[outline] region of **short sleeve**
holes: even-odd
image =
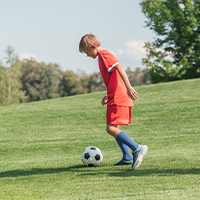
[[[120,63],[119,62],[117,58],[111,53],[109,52],[110,53],[105,52],[107,53],[102,53],[101,55],[101,59],[104,64],[104,65],[109,73],[110,72],[111,72],[116,65]]]

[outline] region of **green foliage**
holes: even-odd
[[[200,122],[200,92],[199,87],[200,79],[189,80],[135,87],[139,95],[132,112],[132,125],[120,126],[135,142],[148,145],[149,149],[140,167],[133,171],[130,166],[112,166],[123,157],[121,151],[114,138],[106,134],[105,125],[106,107],[101,105],[101,99],[105,95],[105,91],[50,100],[4,107],[0,107],[0,143],[1,147],[0,156],[0,199],[5,200],[65,200],[77,199],[84,200],[108,200],[112,199],[119,200],[145,199],[152,200],[170,199],[179,200],[199,200],[200,192],[199,188],[200,182],[199,176],[200,172]],[[93,168],[84,167],[81,158],[81,154],[84,148],[91,145],[99,147],[104,157],[100,166]]]
[[[140,68],[136,68],[136,70],[134,71],[131,70],[130,67],[126,70],[126,73],[132,86],[138,86],[148,84],[150,84],[149,71],[147,68],[142,70]]]
[[[145,47],[147,51],[147,58],[143,59],[143,64],[145,64],[148,68],[150,70],[148,70],[150,77],[151,82],[154,83],[165,82],[179,80],[181,79],[180,70],[181,69],[180,66],[177,66],[173,64],[173,62],[168,61],[164,59],[167,55],[161,51],[157,51],[154,44],[147,43],[146,42]]]
[[[96,73],[96,72],[92,74],[91,74],[88,79],[88,91],[89,93],[93,92],[102,91],[106,90],[106,88],[102,77],[100,72]]]
[[[200,0],[193,0],[195,1],[187,0],[143,0],[141,3],[143,12],[147,18],[146,25],[158,35],[158,37],[153,44],[146,43],[146,48],[149,56],[145,59],[143,59],[143,63],[152,69],[150,74],[152,82],[156,83],[174,80],[196,78],[200,77],[200,37],[199,39],[200,31]],[[166,57],[170,54],[173,60],[171,61]],[[160,48],[163,48],[163,51],[160,51]]]
[[[60,81],[61,95],[62,96],[69,96],[78,94],[82,94],[87,93],[87,83],[85,78],[84,77],[80,80],[77,74],[75,74],[72,70],[68,70],[64,72],[62,72],[62,77]],[[82,82],[83,84],[83,85],[81,84]]]
[[[61,75],[59,65],[50,63],[51,64],[46,64],[42,62],[40,63],[37,62],[33,60],[26,60],[28,61],[22,63],[22,76],[21,78],[23,86],[23,90],[26,91],[26,95],[28,95],[29,99],[29,101],[34,101],[54,98],[59,97],[58,87],[60,75]]]
[[[25,95],[25,92],[22,91],[22,86],[20,78],[21,78],[21,63],[18,59],[17,55],[14,54],[14,49],[10,46],[8,46],[8,47],[5,52],[6,52],[7,57],[6,58],[6,62],[7,66],[5,68],[1,63],[0,70],[0,88],[1,86],[0,93],[1,91],[0,98],[0,105],[6,105],[15,104],[19,103],[26,102],[27,98]]]
[[[7,101],[8,94],[8,90],[7,81],[6,81],[7,79],[6,68],[1,65],[3,64],[0,64],[0,105],[6,105]]]
[[[22,91],[22,84],[20,79],[21,77],[21,69],[22,63],[18,60],[17,60],[7,69],[8,79],[7,78],[9,87],[8,89],[9,93],[8,97],[9,101],[9,104],[14,104],[26,102],[27,98],[24,91]]]
[[[105,83],[104,85],[103,79],[99,71],[97,74],[96,72],[90,75],[86,75],[84,72],[80,77],[71,70],[66,70],[68,71],[62,72],[62,77],[60,81],[60,86],[61,96],[69,96],[73,95],[82,94],[100,91],[106,90]]]

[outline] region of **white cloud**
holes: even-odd
[[[35,55],[34,54],[26,53],[19,53],[18,57],[19,57],[20,60],[24,60],[28,59],[28,60],[32,59],[37,61],[40,62],[39,58]]]
[[[141,40],[137,41],[135,40],[131,40],[127,42],[125,42],[126,51],[125,49],[125,56],[131,59],[136,60],[140,60],[146,56],[146,51],[144,47],[145,43],[145,42]]]
[[[124,53],[125,52],[121,49],[117,49],[117,52],[116,53],[120,55],[123,55]]]
[[[21,53],[19,53],[19,60],[23,60],[28,59],[28,60],[32,59],[38,62],[53,63],[57,62],[58,61],[54,58],[50,56],[36,56],[38,55],[23,52]]]
[[[146,57],[146,51],[144,47],[145,43],[143,40],[132,40],[125,42],[125,48],[124,50],[120,49],[115,50],[117,51],[112,51],[114,55],[123,59],[128,59],[134,61],[138,61],[142,60],[142,58]]]
[[[147,53],[145,47],[144,49],[145,43],[145,41],[141,40],[135,40],[133,39],[124,43],[124,49],[118,49],[115,51],[111,51],[120,61],[121,63],[125,63],[125,64],[130,66],[137,65],[142,65],[142,59],[147,57]],[[166,57],[165,59],[171,61],[173,61],[173,54],[169,52]],[[157,51],[159,51],[163,52],[165,51],[161,49],[157,49]],[[153,58],[152,61],[154,60]]]

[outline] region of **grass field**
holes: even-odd
[[[116,162],[120,160],[122,156],[121,152],[115,140],[105,132],[105,119],[106,107],[101,106],[101,100],[106,92],[101,92],[83,95],[4,107],[0,107],[0,199],[5,200],[9,199],[16,200],[33,200],[45,199],[49,200],[64,199],[136,199],[200,199],[200,79],[181,81],[136,87],[139,97],[132,111],[133,116],[132,125],[121,127],[128,135],[138,143],[145,144],[150,148],[144,159],[142,165],[137,169],[133,171],[130,166],[111,166]],[[91,145],[96,146],[102,151],[104,158],[100,166],[93,168],[83,167],[81,156],[83,149]]]

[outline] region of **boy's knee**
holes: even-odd
[[[120,130],[118,125],[113,125],[109,124],[106,126],[106,130],[108,133],[109,134],[114,137],[116,138],[119,133],[121,130]]]
[[[118,128],[114,125],[107,124],[109,125],[106,126],[106,130],[109,134],[114,131],[116,130],[114,129]]]

